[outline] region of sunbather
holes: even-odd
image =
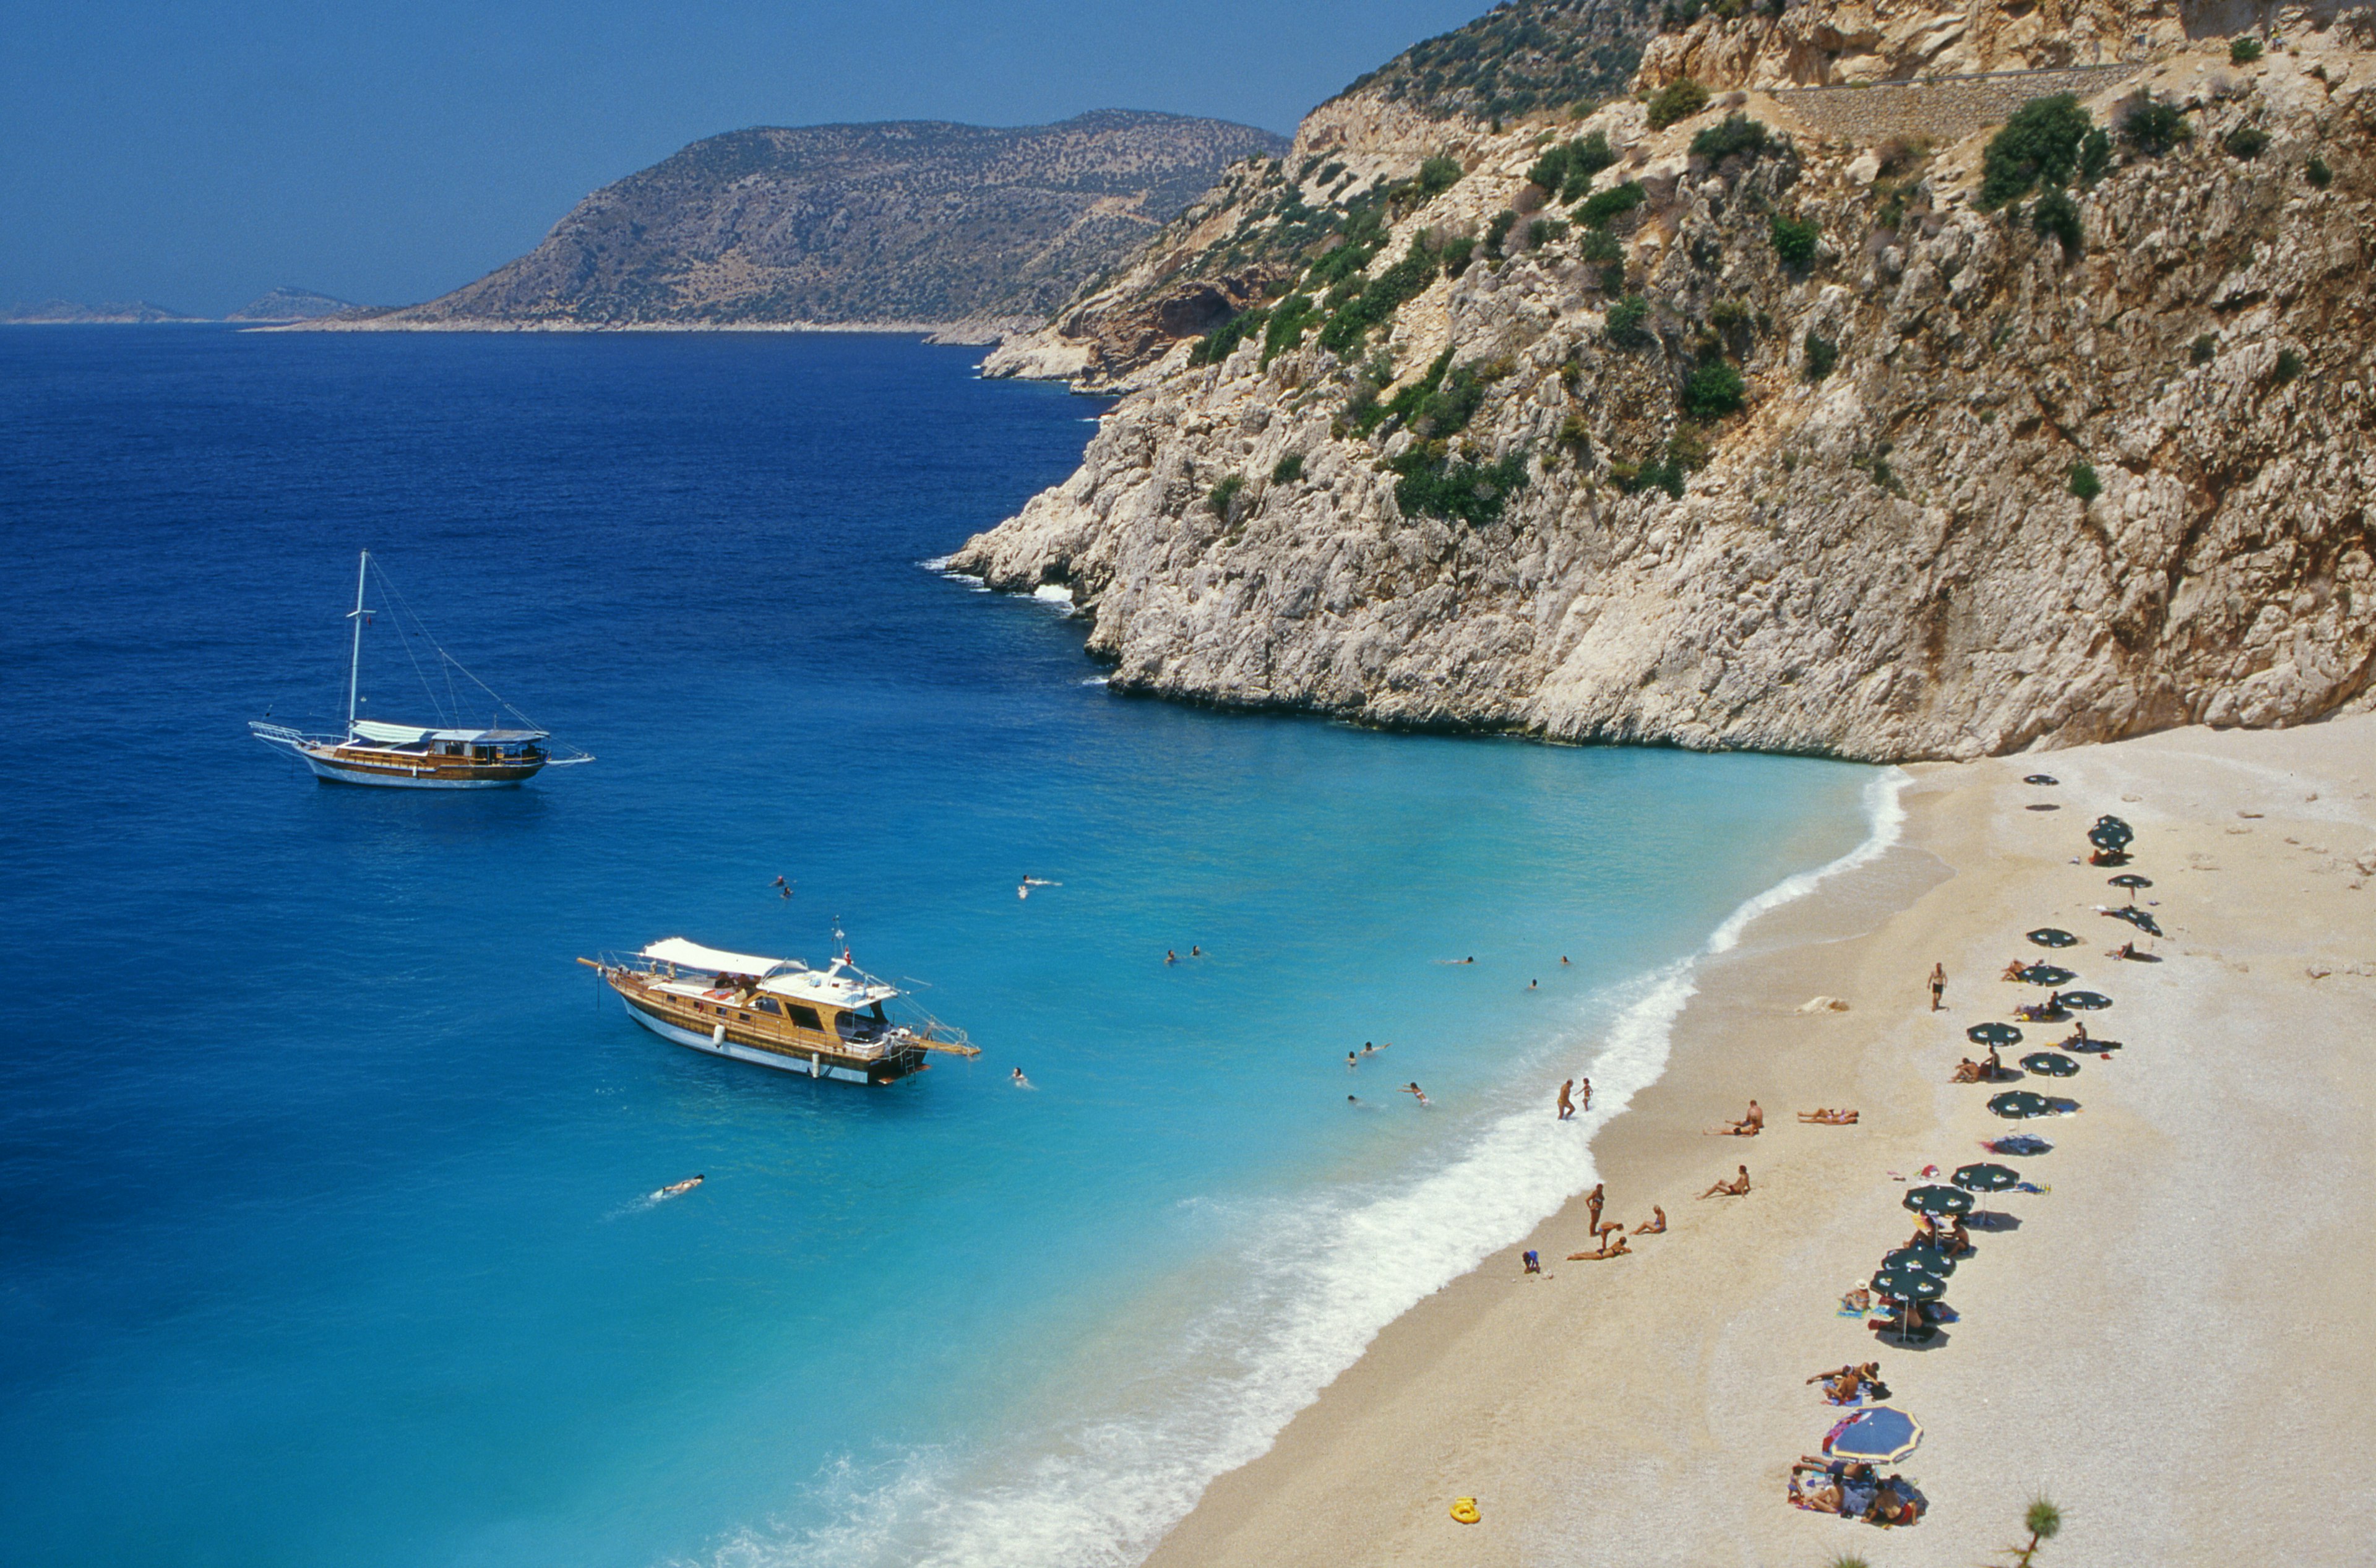
[[[1593,1252],[1569,1254],[1570,1261],[1596,1261],[1626,1254],[1630,1252],[1621,1228],[1613,1228],[1615,1233],[1603,1236],[1600,1248]]]
[[[1862,1313],[1870,1310],[1872,1304],[1872,1296],[1869,1287],[1859,1286],[1845,1293],[1842,1299],[1842,1310],[1852,1313]]]
[[[1799,1113],[1799,1120],[1804,1123],[1832,1125],[1852,1125],[1858,1123],[1859,1112],[1850,1109],[1836,1110],[1820,1108],[1814,1111]]]
[[[1719,1181],[1698,1196],[1703,1199],[1717,1195],[1746,1195],[1751,1190],[1751,1181],[1745,1164],[1738,1166],[1738,1174],[1735,1179]]]
[[[2001,980],[2017,982],[2022,980],[2023,971],[2027,968],[2027,962],[2020,958],[2015,958],[2008,963],[2001,977]]]
[[[1960,1216],[1953,1218],[1945,1233],[1939,1238],[1939,1243],[1951,1256],[1959,1257],[1969,1255],[1976,1250],[1969,1237],[1964,1218]]]
[[[1978,1083],[1983,1081],[1985,1070],[1982,1064],[1968,1057],[1960,1060],[1951,1077],[1951,1082],[1960,1084]]]
[[[1911,1499],[1897,1491],[1901,1478],[1892,1477],[1889,1481],[1882,1483],[1875,1492],[1871,1504],[1862,1515],[1864,1521],[1886,1526],[1913,1523],[1918,1515]]]
[[[1635,1228],[1632,1233],[1635,1235],[1662,1234],[1667,1230],[1667,1220],[1661,1206],[1654,1205],[1653,1218]]]

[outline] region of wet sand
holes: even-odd
[[[2047,1562],[2362,1562],[2376,1522],[2376,1458],[2366,1443],[2376,1235],[2376,716],[2279,733],[2186,731],[2038,756],[1913,767],[1899,846],[1757,922],[1733,952],[1709,962],[1675,1030],[1669,1070],[1595,1138],[1611,1217],[1637,1224],[1662,1204],[1671,1228],[1612,1262],[1563,1261],[1592,1243],[1579,1199],[1522,1244],[1541,1251],[1549,1277],[1527,1278],[1513,1247],[1394,1322],[1259,1460],[1218,1479],[1149,1560],[1158,1568],[1232,1564],[1811,1564],[1853,1550],[1877,1565],[1972,1565],[2012,1540],[2027,1501],[2050,1494],[2067,1523]],[[2053,1153],[2005,1161],[2052,1192],[1984,1199],[2010,1223],[1978,1236],[1945,1298],[1961,1315],[1930,1348],[1898,1348],[1837,1312],[1839,1296],[1911,1232],[1897,1175],[1988,1158],[1980,1141],[2016,1129],[2051,1138]],[[2125,1048],[2067,1079],[2022,1085],[2078,1100],[2076,1114],[2014,1124],[1987,1112],[1988,1087],[1947,1083],[1969,1023],[2004,1017],[2034,991],[1995,978],[2010,957],[2053,956],[2116,1003],[2086,1022]],[[1901,1469],[1931,1503],[1919,1526],[1889,1531],[1789,1508],[1784,1479],[1837,1416],[1802,1379],[1871,1358],[1927,1436]],[[2123,898],[2085,858],[2086,826],[2108,811],[2135,826],[2132,869],[2153,878],[2160,964],[2107,957],[2132,931],[2093,908]],[[1755,1097],[1768,1116],[1757,1139],[1704,1136]],[[1740,1200],[1693,1196],[1746,1160],[1755,1190]],[[1797,1111],[1855,1106],[1859,1127],[1801,1125]],[[2021,934],[2051,924],[2084,940],[2047,956]],[[1947,1010],[1932,1015],[1924,981],[1934,960],[1948,968]],[[2040,1024],[2008,1060],[2070,1032]],[[1457,1496],[1478,1498],[1480,1524],[1448,1517]],[[1817,994],[1845,999],[1848,1011],[1800,1012]]]

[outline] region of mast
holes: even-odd
[[[353,734],[358,704],[360,653],[361,638],[365,615],[364,600],[369,554],[363,551],[359,561],[356,605],[350,617],[354,623],[350,668],[348,734],[350,740]]]

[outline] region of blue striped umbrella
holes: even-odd
[[[1862,1410],[1835,1427],[1823,1445],[1833,1457],[1880,1464],[1899,1463],[1914,1452],[1922,1438],[1922,1429],[1910,1416],[1892,1407],[1881,1406]]]

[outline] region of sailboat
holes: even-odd
[[[516,728],[496,723],[485,728],[417,726],[361,719],[360,672],[363,628],[374,612],[364,606],[373,569],[369,551],[361,552],[350,653],[346,729],[342,735],[311,734],[267,720],[250,720],[251,733],[268,745],[292,754],[324,781],[396,788],[448,790],[517,787],[546,767],[573,766],[596,760],[588,754],[549,746],[550,733],[529,722],[432,640],[428,644],[449,676],[457,671],[518,721]]]

